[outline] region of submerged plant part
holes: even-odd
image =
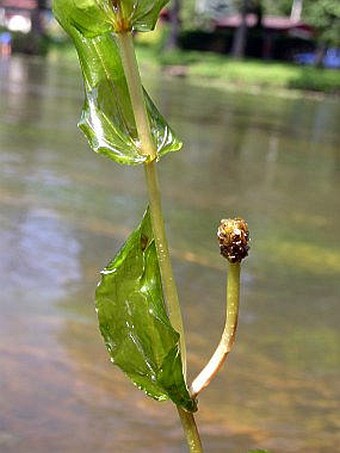
[[[182,371],[179,341],[179,335],[172,327],[167,316],[162,291],[161,279],[150,215],[151,211],[147,210],[141,224],[130,236],[118,254],[102,272],[102,278],[96,292],[96,309],[98,314],[100,329],[113,363],[120,367],[138,387],[150,396],[160,401],[170,399],[176,404],[191,412],[196,410],[196,404],[187,390]]]
[[[105,12],[111,1],[84,0],[80,1],[72,0],[54,0],[53,7],[55,16],[74,42],[78,55],[84,83],[85,98],[79,126],[86,136],[90,146],[95,152],[106,155],[112,160],[121,164],[134,165],[146,162],[149,158],[148,154],[154,154],[158,159],[166,154],[180,149],[182,145],[157,109],[145,90],[140,86],[143,101],[139,111],[145,111],[152,144],[152,151],[145,149],[145,137],[139,133],[139,124],[129,87],[125,69],[123,65],[123,57],[118,45],[123,35],[123,41],[132,40],[131,33],[127,32],[112,34],[116,29],[116,24],[111,16],[106,16]],[[147,2],[134,2],[139,5]],[[154,23],[146,22],[150,26]],[[118,20],[113,12],[113,17]]]
[[[189,387],[186,376],[186,350],[183,323],[169,252],[163,217],[157,172],[157,161],[168,153],[180,150],[182,144],[155,106],[142,85],[134,49],[132,32],[137,31],[148,31],[153,29],[161,9],[168,0],[54,0],[53,8],[56,18],[72,39],[78,53],[84,84],[85,100],[79,125],[87,138],[92,150],[107,157],[117,163],[127,165],[144,165],[149,202],[141,223],[130,235],[121,249],[102,272],[102,277],[96,292],[96,310],[98,315],[99,327],[112,362],[121,368],[136,386],[158,401],[172,400],[176,405],[190,451],[198,453],[203,449],[193,413],[197,410],[197,396],[209,383],[223,363],[233,344],[237,326],[239,299],[240,261],[247,255],[249,234],[247,224],[240,219],[223,221],[218,231],[221,254],[229,259],[226,325],[219,345],[208,364]]]

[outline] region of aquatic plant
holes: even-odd
[[[55,16],[72,39],[77,50],[84,82],[85,100],[79,124],[93,150],[120,164],[129,165],[144,164],[149,201],[141,223],[130,235],[117,255],[102,272],[101,280],[96,291],[95,304],[99,322],[99,327],[112,362],[123,370],[133,383],[151,397],[159,401],[170,400],[176,405],[184,430],[189,450],[194,453],[203,451],[194,415],[197,408],[197,398],[222,366],[235,340],[239,309],[240,263],[248,252],[249,231],[246,222],[239,218],[222,220],[217,234],[221,253],[228,261],[226,309],[226,322],[220,343],[208,363],[191,384],[187,384],[185,337],[179,301],[171,263],[162,210],[157,171],[157,162],[168,153],[181,150],[182,144],[160,113],[142,86],[133,44],[133,33],[151,31],[154,27],[161,9],[168,0],[55,0],[53,6]]]

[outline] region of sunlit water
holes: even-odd
[[[190,374],[192,378],[212,352],[222,328],[224,304],[225,265],[216,248],[215,229],[221,217],[243,215],[252,231],[252,252],[243,267],[242,307],[237,343],[227,367],[201,397],[198,421],[207,452],[244,452],[251,448],[267,448],[274,452],[335,452],[340,445],[339,398],[340,358],[339,319],[340,268],[339,151],[340,106],[334,99],[289,99],[221,92],[217,89],[191,85],[184,79],[146,79],[146,85],[159,107],[185,142],[185,151],[164,159],[159,166],[168,231],[187,330]],[[91,152],[76,126],[82,102],[81,84],[76,67],[17,57],[0,62],[0,205],[0,289],[0,452],[186,452],[176,413],[169,403],[155,403],[133,387],[120,371],[110,365],[98,331],[92,300],[99,272],[140,219],[146,203],[142,168],[122,168]]]

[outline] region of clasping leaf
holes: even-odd
[[[79,126],[86,136],[90,146],[95,152],[102,154],[119,163],[132,165],[145,162],[147,158],[141,150],[128,88],[119,50],[115,40],[112,23],[112,6],[115,2],[104,0],[54,0],[53,7],[55,16],[62,26],[72,39],[77,50],[84,82],[85,100]],[[145,102],[151,129],[151,133],[157,152],[157,158],[161,157],[169,152],[178,151],[182,145],[155,106],[148,95],[144,91]],[[132,16],[136,22],[136,26],[150,28],[158,13],[158,6],[164,3],[159,1],[139,1],[123,0],[119,3],[125,7],[124,11],[131,11]],[[154,3],[158,5],[156,11],[152,9]]]
[[[147,210],[139,227],[132,233],[119,253],[102,272],[102,278],[96,292],[96,309],[98,314],[100,330],[113,363],[120,367],[138,387],[150,396],[158,400],[165,400],[169,399],[189,411],[196,411],[196,404],[188,392],[182,372],[182,365],[179,347],[179,335],[171,325],[166,312],[163,296],[159,266],[152,229],[149,211]]]

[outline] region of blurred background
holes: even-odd
[[[339,66],[339,4],[335,1],[174,1],[164,12],[155,32],[136,36],[137,50],[146,89],[185,145],[181,152],[163,159],[159,165],[165,217],[187,332],[190,378],[200,371],[217,343],[223,326],[225,287],[225,264],[217,249],[216,228],[221,218],[242,215],[249,223],[252,239],[250,255],[244,263],[240,324],[235,348],[224,370],[201,396],[198,421],[207,452],[242,452],[259,447],[274,452],[335,452],[340,442],[339,398],[340,352],[339,324],[340,226],[339,193],[340,139]],[[0,452],[12,452],[185,452],[181,428],[172,405],[147,399],[109,361],[97,327],[92,297],[102,268],[107,264],[139,221],[146,205],[143,168],[121,167],[91,152],[76,126],[83,100],[82,83],[75,52],[52,17],[49,2],[30,0],[0,0],[0,206]]]

